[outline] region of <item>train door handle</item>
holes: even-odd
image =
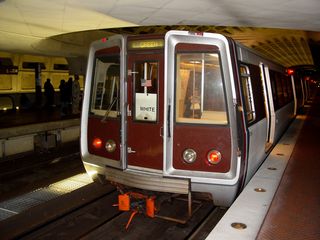
[[[130,147],[128,147],[127,150],[128,153],[136,153],[136,151],[135,151]]]
[[[132,113],[130,109],[129,104],[127,106],[127,116],[130,116],[128,117],[132,116]]]
[[[167,123],[168,133],[167,133],[169,138],[171,138],[171,129],[170,131],[171,123],[170,125],[171,118],[170,113],[171,115],[171,105],[168,105],[167,118]]]

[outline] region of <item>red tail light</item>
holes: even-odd
[[[219,151],[215,150],[212,150],[208,153],[207,158],[209,165],[214,165],[218,164],[221,161],[222,157],[221,153]]]
[[[294,74],[294,70],[292,69],[287,69],[288,76],[289,75],[293,75]]]
[[[102,144],[102,140],[99,138],[95,138],[92,143],[93,147],[97,149],[101,148]]]

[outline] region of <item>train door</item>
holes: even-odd
[[[304,103],[307,103],[309,96],[309,86],[307,78],[306,78],[301,82],[303,82],[304,96]]]
[[[124,40],[122,36],[116,36],[107,40],[97,41],[91,46],[88,64],[87,79],[85,90],[85,96],[90,96],[90,98],[86,97],[84,101],[82,117],[81,148],[85,162],[86,158],[95,159],[97,163],[122,169],[126,167],[123,146],[124,138],[122,133],[124,128],[124,120],[125,114],[123,104],[125,98],[124,91],[125,87],[124,74],[125,65],[124,56],[125,53]]]
[[[230,58],[229,41],[220,34],[195,34],[187,32],[172,31],[166,34],[166,50],[165,54],[166,68],[166,74],[165,118],[166,124],[164,125],[165,141],[164,175],[180,177],[190,177],[192,182],[213,183],[234,184],[237,177],[237,170],[239,166],[237,155],[237,132],[235,106],[235,98],[232,68]]]
[[[128,51],[128,80],[127,93],[128,97],[127,114],[127,162],[128,168],[144,168],[162,170],[163,148],[163,141],[162,137],[163,125],[163,54],[158,51],[155,53],[132,52]]]
[[[298,115],[297,114],[298,108],[297,90],[295,84],[294,75],[292,75],[290,76],[291,84],[293,90],[292,93],[293,91],[294,105],[294,116]]]
[[[275,116],[274,105],[272,95],[272,91],[269,72],[269,68],[262,63],[260,63],[260,67],[262,83],[263,87],[264,99],[266,115],[267,123],[267,136],[265,144],[265,151],[268,151],[272,145],[274,141],[275,125]]]
[[[300,81],[301,88],[302,94],[302,106],[306,105],[305,104],[305,98],[306,94],[305,91],[303,78],[301,76]]]

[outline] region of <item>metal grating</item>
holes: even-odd
[[[87,173],[82,173],[84,174],[79,174],[69,178],[69,180],[71,180],[81,182],[88,184],[93,182],[91,178]]]
[[[16,215],[16,213],[9,211],[5,209],[1,209],[0,207],[0,221],[1,221],[14,215]]]
[[[34,191],[27,194],[25,195],[30,195],[27,197],[44,202],[51,200],[60,196],[63,195],[63,192],[59,191],[54,190],[56,189],[43,188],[42,189],[38,189]]]
[[[17,197],[0,203],[0,208],[6,209],[11,211],[19,213],[27,209],[35,206],[40,204],[41,202],[41,201],[27,197],[24,195]]]
[[[57,191],[61,190],[59,191],[66,193],[73,191],[86,185],[88,184],[86,183],[74,181],[68,179],[63,181],[55,183],[49,186],[48,189],[56,189]]]
[[[60,196],[64,194],[68,193],[85,186],[93,181],[90,178],[87,174],[79,174],[69,178],[50,185],[50,186],[43,188],[35,190],[26,194],[20,196],[0,203],[0,221],[10,217],[21,212],[45,202],[51,200]]]

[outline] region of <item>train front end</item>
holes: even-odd
[[[93,43],[90,50],[81,126],[81,154],[87,172],[94,178],[100,178],[128,186],[148,190],[173,193],[187,194],[191,191],[210,193],[216,205],[229,206],[235,198],[238,188],[241,156],[238,144],[236,90],[234,83],[230,43],[223,35],[204,33],[199,34],[181,31],[170,31],[164,36],[116,36]]]

